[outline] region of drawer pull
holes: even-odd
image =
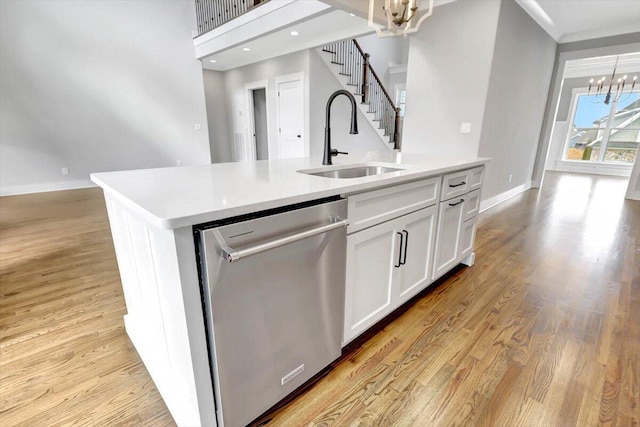
[[[463,181],[458,184],[454,184],[456,185],[449,184],[449,187],[454,188],[454,187],[458,187],[466,184],[466,182],[464,181]]]
[[[449,206],[452,207],[460,204],[464,202],[464,199],[459,199],[461,200],[456,203],[449,203]]]
[[[408,234],[409,234],[407,230],[402,230],[402,233],[405,234],[404,251],[404,255],[403,259],[400,263],[400,265],[405,265],[406,263],[407,258],[408,242]]]

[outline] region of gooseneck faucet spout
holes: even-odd
[[[326,110],[325,132],[324,145],[324,155],[322,165],[332,165],[332,157],[341,154],[349,154],[345,152],[341,152],[336,149],[332,149],[331,144],[330,113],[332,103],[337,96],[344,95],[348,97],[351,103],[352,110],[351,113],[351,123],[350,134],[358,134],[357,121],[357,110],[356,101],[353,95],[346,90],[338,90],[331,95],[327,101]]]

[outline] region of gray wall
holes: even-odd
[[[587,49],[608,48],[612,46],[616,46],[636,43],[640,42],[640,33],[636,32],[637,33],[631,33],[599,38],[567,43],[563,43],[558,46],[558,54],[568,52],[578,51]]]
[[[322,156],[323,152],[326,103],[329,97],[333,92],[342,88],[339,82],[322,60],[314,49],[309,52],[311,89],[310,104],[311,156]],[[351,106],[346,96],[340,96],[333,102],[331,113],[332,147],[353,154],[369,151],[383,151],[387,149],[380,138],[362,114],[358,113],[359,135],[349,135]]]
[[[223,72],[210,70],[203,70],[208,128],[212,163],[228,162],[233,161],[233,154],[231,145],[232,137],[229,127],[229,110],[228,97]]]
[[[460,0],[439,7],[410,40],[407,82],[407,100],[403,136],[403,151],[426,153],[477,156],[485,108],[500,6],[500,2],[489,0]],[[472,123],[472,133],[460,134],[460,127],[463,122]]]
[[[4,0],[0,2],[0,139],[0,193],[7,194],[87,185],[90,172],[169,166],[180,160],[185,164],[210,163],[201,65],[195,58],[191,30],[195,27],[194,2],[178,0],[124,2],[100,0],[88,1],[60,1]],[[70,176],[62,176],[61,167],[70,168]],[[196,122],[203,127],[195,131]]]
[[[307,95],[306,99],[308,111],[306,128],[310,146],[310,156],[322,156],[323,152],[326,101],[335,90],[341,89],[340,84],[319,56],[315,49],[310,49],[218,73],[214,79],[205,70],[205,87],[213,158],[214,162],[238,160],[234,157],[234,140],[238,132],[243,134],[247,131],[245,84],[261,80],[267,80],[269,85],[267,96],[269,127],[269,137],[271,145],[277,144],[275,76],[304,71]],[[387,149],[363,115],[359,113],[359,135],[348,135],[350,123],[350,105],[346,97],[340,97],[333,103],[331,124],[334,146],[340,150],[355,153]],[[228,138],[224,141],[224,127],[228,127]]]
[[[357,40],[364,52],[370,54],[370,64],[381,79],[383,83],[390,92],[392,91],[390,76],[388,69],[391,64],[397,65],[402,64],[407,64],[408,60],[406,55],[408,51],[409,39],[405,39],[401,37],[397,37],[379,38],[375,33],[370,35],[358,38]]]
[[[478,154],[493,159],[487,168],[483,189],[483,201],[522,185],[528,185],[531,178],[544,111],[555,59],[556,43],[518,4],[512,1],[503,1],[501,5],[487,99]],[[509,174],[513,177],[509,184]]]
[[[306,50],[270,59],[223,72],[226,91],[227,109],[229,113],[231,138],[228,142],[232,148],[235,140],[241,135],[245,143],[250,140],[247,119],[248,109],[245,85],[249,83],[266,80],[269,85],[266,92],[267,100],[267,110],[269,134],[269,153],[277,153],[278,132],[277,121],[276,77],[300,72],[304,73],[305,85],[305,108],[308,108],[309,97],[308,92],[309,85],[308,68],[308,54]],[[308,136],[308,124],[305,129]],[[242,160],[234,156],[233,160]],[[211,88],[207,87],[207,91]]]

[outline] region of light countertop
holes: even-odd
[[[323,169],[320,157],[228,163],[99,173],[91,174],[91,180],[100,186],[111,197],[116,199],[137,215],[156,227],[170,229],[198,224],[262,210],[338,195],[350,194],[485,164],[490,159],[482,158],[449,158],[418,154],[388,152],[357,155],[339,156],[333,160],[336,166],[354,163],[375,162],[382,165],[391,163],[401,171],[359,178],[337,179],[314,176],[296,172],[305,169]]]

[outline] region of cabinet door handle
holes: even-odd
[[[408,234],[409,234],[407,230],[402,230],[402,234],[403,232],[405,234],[404,245],[404,255],[403,259],[400,263],[400,265],[405,265],[406,263],[407,258],[408,242]]]
[[[460,204],[464,202],[464,199],[459,199],[461,200],[456,203],[452,203],[454,204],[449,203],[449,206],[452,207]]]
[[[449,187],[454,188],[454,187],[458,187],[466,184],[466,182],[464,181],[463,181],[458,184],[454,184],[456,185],[449,184]]]
[[[399,267],[402,265],[402,261],[401,263],[402,257],[402,250],[404,243],[404,234],[400,232],[397,232],[398,235],[400,235],[400,242],[398,256],[398,260],[397,264],[394,264],[394,267],[398,268]]]

